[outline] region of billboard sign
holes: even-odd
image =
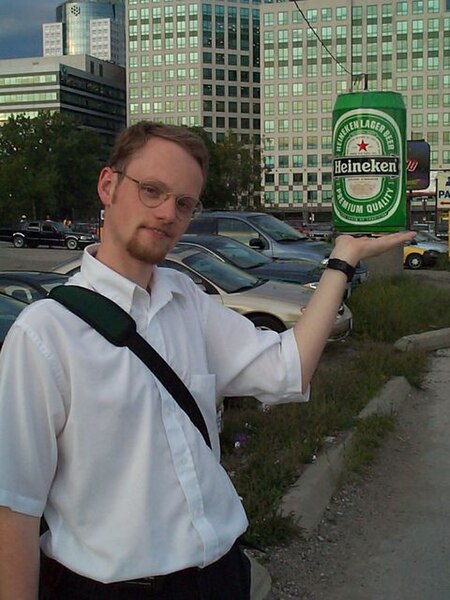
[[[439,171],[437,177],[437,191],[436,196],[437,208],[440,210],[450,210],[450,171]]]
[[[408,191],[427,189],[430,183],[430,146],[425,140],[407,140],[407,165],[406,169],[407,173],[406,182],[406,186]]]

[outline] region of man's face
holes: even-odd
[[[138,184],[126,177],[111,173],[112,181],[112,192],[110,204],[107,208],[107,219],[105,223],[116,251],[124,253],[123,258],[127,257],[149,264],[156,264],[161,261],[177,242],[189,225],[189,219],[178,217],[174,196],[188,196],[192,198],[199,198],[203,182],[203,176],[200,166],[194,158],[176,143],[157,137],[151,139],[132,159],[123,171],[126,175],[142,182],[158,182],[161,188],[174,194],[157,207],[149,208],[141,202]]]

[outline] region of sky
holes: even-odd
[[[0,0],[0,59],[42,56],[42,23],[55,22],[55,9],[64,0]]]

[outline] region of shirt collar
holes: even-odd
[[[95,258],[99,244],[93,244],[84,249],[80,272],[71,279],[71,283],[75,284],[84,282],[92,289],[114,301],[130,314],[148,312],[150,305],[150,294],[140,286],[118,273]],[[171,269],[160,268],[155,266],[153,270],[151,285],[151,293],[152,315],[171,300],[174,294],[185,295],[185,291],[176,272]]]

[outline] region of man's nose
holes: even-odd
[[[168,193],[163,200],[159,206],[154,209],[157,217],[173,223],[177,218],[177,208],[176,195]]]

